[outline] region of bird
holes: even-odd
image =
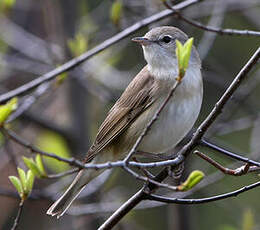
[[[188,36],[184,32],[177,28],[172,26],[163,26],[153,28],[142,37],[133,38],[132,41],[139,43],[142,46],[144,57],[147,63],[140,72],[136,75],[110,110],[100,127],[93,143],[89,149],[83,163],[101,163],[123,159],[128,153],[149,122],[168,95],[178,75],[178,61],[175,53],[176,45],[176,40],[184,43],[188,40]],[[155,154],[163,154],[170,149],[174,148],[185,136],[192,128],[199,114],[203,97],[203,83],[201,73],[201,61],[194,45],[191,51],[189,64],[184,77],[158,118],[142,141],[139,145],[137,151]],[[61,217],[66,211],[82,190],[86,187],[89,182],[105,170],[85,169],[81,169],[71,184],[62,196],[48,209],[47,214],[53,216]]]

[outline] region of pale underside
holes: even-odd
[[[133,80],[116,103],[109,112],[105,120],[100,127],[95,140],[88,152],[86,157],[85,162],[89,162],[98,155],[101,160],[95,159],[98,161],[116,160],[125,156],[135,142],[142,131],[168,95],[170,90],[174,83],[174,77],[171,82],[164,79],[155,79],[149,72],[146,66]],[[200,110],[202,99],[202,83],[199,68],[189,68],[183,81],[176,91],[171,99],[160,115],[158,120],[154,124],[137,149],[145,152],[162,153],[175,146],[186,134],[192,127],[197,118]],[[197,81],[192,83],[188,81]]]

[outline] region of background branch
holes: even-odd
[[[169,10],[165,10],[161,12],[144,19],[127,28],[121,32],[114,36],[106,40],[94,48],[79,56],[71,60],[51,71],[47,73],[28,83],[8,92],[7,94],[0,95],[0,104],[5,102],[13,97],[22,95],[38,86],[44,82],[49,81],[61,74],[74,68],[93,56],[114,44],[133,33],[142,28],[152,23],[159,21],[174,13]],[[180,3],[174,7],[177,11],[185,8],[191,5],[201,1],[202,0],[187,0],[181,3]]]
[[[241,70],[230,85],[223,95],[217,103],[211,112],[198,128],[194,134],[191,140],[178,152],[178,156],[183,156],[182,161],[189,155],[191,151],[198,143],[208,129],[216,119],[219,115],[224,107],[235,91],[241,83],[245,78],[249,72],[257,62],[260,56],[260,48],[258,48],[251,58]],[[110,229],[117,223],[132,209],[138,204],[142,201],[145,195],[144,188],[140,190],[125,203],[108,219],[104,223],[99,230]],[[168,174],[167,169],[164,169],[153,179],[160,182],[166,178]],[[151,193],[158,188],[154,185],[148,184],[147,188],[146,193]]]

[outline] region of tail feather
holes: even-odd
[[[61,217],[63,215],[80,193],[91,180],[99,174],[96,170],[81,170],[76,177],[72,183],[63,195],[48,209],[46,213],[49,215],[53,216],[57,216],[57,218]]]
[[[85,187],[84,185],[80,190],[76,191],[70,190],[68,190],[54,203],[52,205],[47,211],[46,213],[49,215],[53,216],[57,216],[57,218],[61,217],[67,210],[70,207],[72,203],[77,197],[80,193]]]

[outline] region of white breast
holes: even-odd
[[[185,76],[182,82],[174,93],[172,97],[160,115],[158,120],[153,124],[152,128],[147,135],[143,140],[139,146],[138,149],[145,152],[162,153],[174,147],[190,130],[194,124],[199,114],[202,102],[202,97],[203,91],[201,75],[199,66],[191,66],[187,71]],[[159,107],[154,107],[154,113]],[[152,120],[152,116],[146,118],[149,120]]]

